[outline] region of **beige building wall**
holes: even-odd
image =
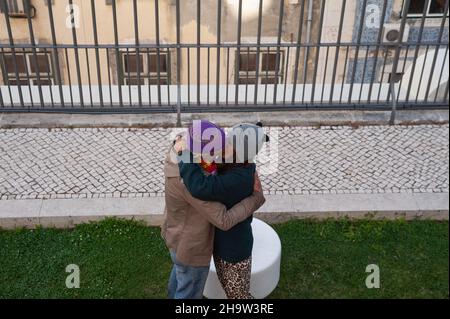
[[[155,44],[156,40],[155,23],[155,2],[151,0],[138,0],[139,43]],[[117,0],[118,39],[120,44],[135,44],[133,5],[133,0]],[[90,0],[74,0],[73,5],[80,9],[75,11],[75,17],[79,23],[76,32],[78,44],[94,44],[93,25]],[[176,44],[175,0],[159,0],[160,43]],[[197,0],[182,0],[181,5],[181,43],[197,44]],[[99,44],[114,44],[113,5],[106,5],[106,1],[96,1],[96,13]],[[217,1],[201,1],[201,43],[217,43]],[[224,0],[222,6],[221,43],[237,43],[237,19],[238,13],[237,0]],[[45,0],[32,0],[32,4],[36,9],[36,15],[32,20],[36,42],[42,44],[52,43],[48,10]],[[55,1],[52,7],[55,26],[57,44],[73,44],[72,29],[65,26],[70,18],[67,9],[68,1]],[[261,43],[276,42],[279,11],[279,1],[265,0],[262,29],[263,38]],[[241,31],[242,43],[255,43],[258,28],[257,7],[244,6],[244,11]],[[82,83],[88,85],[88,71],[93,85],[97,83],[96,57],[94,49],[78,49]],[[286,1],[283,27],[282,42],[294,41],[297,35],[299,7],[290,4]],[[67,66],[65,52],[61,48],[58,55],[63,83],[68,84],[68,73],[70,72],[72,84],[77,84],[77,73],[75,53],[73,49],[67,49]],[[188,67],[190,67],[190,83],[194,84],[197,80],[196,67],[197,49],[190,49],[190,60],[187,59],[187,49],[183,49],[181,63],[182,84],[188,83]],[[11,26],[15,43],[30,43],[27,19],[10,18]],[[201,84],[207,84],[207,66],[208,50],[202,47],[200,56]],[[217,65],[217,48],[210,48],[210,83],[215,85]],[[106,49],[99,49],[101,77],[104,83],[108,77],[107,58]],[[227,50],[222,47],[220,63],[220,83],[227,83],[226,73],[227,61]],[[235,48],[230,48],[229,53],[229,83],[234,83]],[[117,84],[115,50],[109,50],[110,69],[113,82]],[[0,31],[0,41],[8,44],[8,34],[3,16]],[[172,81],[176,83],[176,57],[175,50],[171,48]],[[89,58],[89,68],[86,62]],[[242,54],[247,51],[242,49]],[[290,61],[295,61],[291,56]]]

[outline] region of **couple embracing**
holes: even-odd
[[[223,129],[213,123],[204,120],[193,122],[186,132],[177,136],[166,157],[164,166],[165,182],[165,220],[162,230],[162,235],[170,252],[173,263],[169,281],[169,298],[182,299],[193,299],[202,298],[204,288],[208,275],[211,258],[213,256],[219,280],[228,298],[233,299],[249,299],[253,298],[250,292],[251,260],[253,241],[251,224],[253,213],[263,205],[265,201],[254,161],[255,157],[269,137],[264,134],[261,123],[255,125],[244,123],[233,126],[227,136]]]

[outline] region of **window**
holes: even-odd
[[[8,15],[13,18],[25,18],[27,17],[26,10],[27,6],[26,1],[28,1],[28,8],[30,8],[30,17],[34,18],[35,14],[35,8],[31,5],[30,0],[5,0],[7,1],[2,0],[0,3],[0,12],[4,13],[6,10],[5,4],[9,5],[8,6]]]
[[[123,64],[122,73],[122,83],[128,85],[143,85],[147,84],[154,85],[158,85],[158,56],[156,51],[142,52],[142,51],[138,53],[134,52],[122,53],[122,60]],[[159,76],[161,85],[170,84],[170,55],[165,52],[160,52],[159,61]]]
[[[426,16],[444,16],[445,4],[446,0],[429,0],[428,4],[425,12]],[[407,11],[407,16],[417,17],[421,17],[424,12],[424,8],[427,0],[411,0],[410,5]]]
[[[277,66],[277,55],[276,51],[260,52],[260,56],[258,70],[259,72],[257,80],[257,52],[253,51],[242,53],[241,51],[238,61],[238,75],[236,80],[238,84],[273,84],[282,83],[283,75],[283,64],[284,52],[280,51],[278,67]],[[276,73],[278,68],[278,74]]]
[[[40,76],[40,85],[52,85],[54,82],[54,77],[51,59],[51,53],[37,52],[35,56],[32,51],[28,52],[16,52],[15,56],[11,53],[4,53],[0,55],[0,61],[3,72],[3,79],[5,84],[14,85],[38,85],[38,75]],[[17,82],[16,75],[16,70],[19,77],[19,82]]]

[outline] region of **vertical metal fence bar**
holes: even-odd
[[[345,15],[346,4],[347,0],[342,0],[342,4],[340,14],[338,31],[336,44],[333,69],[331,81],[331,86],[329,100],[330,105],[333,101],[333,97],[334,93],[336,76],[337,72],[337,68],[339,59],[341,44],[342,39],[343,23]]]
[[[170,64],[171,66],[170,60],[171,62],[170,55],[170,49],[167,47],[165,51],[166,57],[165,62],[166,60],[166,74],[167,74],[166,78],[167,96],[168,105],[171,105],[170,86],[171,82],[171,71]]]
[[[450,81],[447,81],[446,87],[444,91],[444,102],[448,102],[449,90],[449,83]]]
[[[399,38],[396,44],[396,48],[392,71],[393,71],[394,75],[396,71],[398,66],[400,52],[402,43],[403,43],[403,38],[406,22],[407,14],[403,14],[402,16],[400,28],[400,32]],[[396,113],[396,103],[395,99],[393,96],[392,110],[390,122],[392,124],[394,124]],[[387,101],[388,103],[390,98],[390,97],[396,93],[391,89],[388,94]],[[394,80],[395,77],[391,75],[390,84],[391,84],[391,88],[393,88]],[[409,8],[411,0],[406,0],[405,3],[405,8]]]
[[[285,78],[283,82],[284,82],[283,102],[283,106],[284,104],[285,106],[286,102],[287,87],[288,81],[289,61],[290,57],[290,47],[291,46],[287,47],[286,64],[285,62],[286,68],[284,76]]]
[[[177,75],[176,73],[177,79],[177,126],[181,126],[181,50],[180,46],[181,40],[181,29],[180,24],[181,26],[180,13],[180,0],[176,0],[176,37],[177,47],[176,51],[177,61]],[[191,61],[188,61],[188,65],[189,63]]]
[[[155,0],[155,8],[154,6],[155,14],[155,23],[156,43],[156,52],[157,58],[156,56],[157,70],[157,83],[158,101],[158,105],[161,106],[161,78],[160,71],[161,73],[160,66],[160,38],[159,17],[159,0]]]
[[[63,91],[62,86],[62,80],[60,68],[59,55],[57,45],[55,28],[54,23],[53,11],[52,6],[52,0],[47,0],[48,13],[50,25],[50,27],[52,39],[53,50],[55,65],[56,73],[55,71],[56,80],[58,84],[60,100],[60,102],[63,109],[65,107],[65,103]]]
[[[401,77],[400,82],[397,86],[397,91],[395,96],[396,96],[396,104],[397,106],[400,99],[400,91],[402,86],[403,80],[403,76],[405,73],[406,65],[406,61],[407,63],[410,47],[410,46],[408,43],[406,46],[406,49],[403,60],[403,65],[402,70],[403,71],[399,72],[402,76]],[[398,81],[397,75],[395,80]],[[395,91],[395,86],[394,89]],[[400,57],[399,58],[400,60]]]
[[[187,62],[188,60],[187,67],[187,75],[188,93],[188,105],[191,105],[191,100],[190,87],[191,77],[190,66],[191,68],[190,61],[190,49],[188,46],[187,51]]]
[[[220,92],[220,65],[221,65],[220,61],[221,55],[221,26],[222,4],[222,0],[218,0],[217,3],[217,52],[216,56],[217,60],[216,65],[216,106],[220,105],[219,104]]]
[[[139,32],[138,13],[137,0],[133,0],[133,15],[134,25],[135,43],[136,47],[135,51],[136,55],[137,75],[138,89],[138,99],[139,107],[142,107],[142,102],[141,81],[141,66],[140,62],[141,56],[141,51],[139,48]]]
[[[307,0],[302,0],[302,3],[300,9],[299,18],[299,22],[297,36],[296,48],[295,59],[294,75],[293,84],[293,89],[292,93],[291,104],[295,104],[295,99],[297,87],[299,63],[300,56],[301,44],[303,28],[303,24],[305,8],[305,1]]]
[[[306,52],[303,63],[302,80],[303,86],[302,95],[302,99],[301,104],[305,103],[305,94],[307,79],[308,68],[308,64],[310,49],[311,41],[311,37],[312,36],[308,35],[306,40],[307,42]],[[313,18],[313,1],[308,1],[308,7],[307,28],[307,34],[311,34],[311,26]]]
[[[255,79],[254,103],[256,105],[257,105],[258,97],[258,92],[260,80],[260,50],[262,30],[262,22],[263,4],[263,0],[259,0],[258,17],[257,38],[256,58],[255,63],[256,76],[255,74],[256,81]]]
[[[306,33],[307,35],[306,40],[307,44],[306,51],[303,61],[303,65],[302,76],[303,81],[302,104],[305,103],[305,95],[306,85],[308,70],[309,48],[309,47],[312,43],[311,42],[311,35],[310,37],[311,30],[311,26],[313,18],[313,1],[308,1],[308,14],[306,28]]]
[[[283,22],[284,10],[284,0],[280,0],[279,16],[278,25],[277,43],[276,56],[275,77],[275,83],[273,97],[273,101],[274,105],[277,104],[277,95],[278,85],[279,79],[278,79],[280,64],[281,41],[282,31]]]
[[[196,73],[197,79],[197,105],[200,105],[200,60],[201,50],[200,46],[201,42],[201,7],[200,0],[197,0],[197,57],[196,55],[197,61],[197,75]]]
[[[105,50],[107,65],[108,83],[109,93],[110,103],[110,107],[113,108],[113,104],[112,89],[111,71],[110,61],[109,56],[109,51],[110,50],[106,49]]]
[[[3,97],[3,91],[0,86],[0,108],[3,109],[5,108],[5,105]],[[1,68],[2,72],[4,72],[3,63],[2,64],[0,67],[0,70]],[[3,54],[3,48],[1,50],[2,52],[2,56]]]
[[[435,93],[434,101],[432,102],[436,103],[437,101],[438,96],[440,89],[440,85],[436,91],[436,95]],[[438,83],[441,83],[442,78],[445,68],[441,68],[439,79]],[[449,51],[448,46],[447,49],[445,53],[444,60],[445,61],[448,57],[447,58]]]
[[[264,99],[264,105],[268,104],[267,103],[267,97],[269,77],[268,78],[269,62],[270,50],[270,46],[268,46],[267,49],[266,59],[265,72],[265,82]]]
[[[380,24],[377,39],[377,44],[374,61],[373,64],[373,68],[370,85],[369,87],[369,91],[368,95],[369,99],[368,103],[372,103],[372,94],[373,86],[377,72],[377,68],[380,49],[382,41],[383,29],[384,23],[386,18],[387,4],[387,0],[383,0],[383,7],[380,19]]]
[[[89,92],[90,102],[90,106],[93,107],[93,101],[92,88],[92,84],[90,72],[90,68],[89,53],[87,48],[85,48],[86,59],[87,67],[88,84]]]
[[[31,103],[31,107],[34,108],[34,102],[32,98],[32,91],[30,78],[30,74],[29,70],[28,65],[25,60],[25,69],[27,77],[28,88],[30,96]],[[22,51],[24,58],[26,55],[26,51],[23,47],[22,49]]]
[[[351,103],[353,91],[357,65],[360,47],[361,43],[362,35],[364,28],[364,20],[366,13],[367,4],[367,0],[364,0],[362,6],[361,15],[358,28],[359,28],[358,33],[356,47],[355,55],[352,67],[352,73],[348,100],[349,105]]]
[[[77,77],[78,83],[78,87],[80,98],[80,103],[82,108],[84,108],[83,85],[82,87],[80,64],[78,46],[76,30],[74,23],[72,19],[72,32],[73,44],[74,48],[73,48],[75,56],[76,64]],[[69,0],[69,5],[71,9],[71,15],[73,12],[73,1]],[[68,69],[69,67],[70,63],[69,65],[68,63]],[[73,20],[73,16],[71,17]]]
[[[387,61],[387,60],[389,53],[389,49],[388,47],[384,47],[384,54],[383,67],[382,67],[380,83],[378,91],[377,100],[377,105],[378,103],[379,105],[381,96],[383,79],[385,72]]]
[[[390,119],[390,122],[389,122],[391,125],[395,123],[396,112],[397,108],[397,104],[396,100],[394,83],[392,80],[390,83],[389,89],[389,93],[392,97],[392,104],[391,108],[392,108]]]
[[[72,87],[71,75],[70,68],[69,60],[68,55],[68,50],[66,47],[64,50],[65,56],[65,60],[67,68],[68,76],[69,88],[70,98],[71,108],[74,108],[74,103]]]
[[[436,61],[438,56],[439,48],[440,47],[438,44],[441,43],[442,43],[442,39],[445,26],[445,23],[447,19],[447,14],[449,7],[449,0],[446,0],[446,2],[443,16],[441,22],[440,31],[439,29],[438,43],[436,46],[435,47],[435,51],[431,68],[431,74],[433,74],[436,65]],[[427,86],[425,96],[425,102],[428,102],[428,96],[430,91],[432,80],[433,79],[429,78]]]
[[[99,93],[100,107],[104,108],[104,102],[102,86],[102,81],[100,67],[100,58],[98,45],[99,45],[98,37],[96,13],[95,0],[91,0],[91,14],[93,30],[94,41],[95,49],[96,64],[97,80],[98,89]]]
[[[208,45],[207,52],[207,106],[211,105],[210,104],[210,48]]]
[[[11,108],[14,108],[14,104],[12,98],[12,94],[9,76],[7,71],[6,66],[4,62],[4,58],[0,59],[0,60],[2,63],[1,68],[4,75],[5,75],[7,87],[8,89],[8,97],[11,103]],[[4,50],[2,46],[1,51],[1,56],[4,57]],[[31,96],[31,88],[28,80],[28,84],[30,92],[30,98]],[[2,92],[0,89],[0,94],[3,101],[4,104],[4,102]],[[28,77],[28,72],[27,75]]]
[[[128,70],[126,70],[126,74],[128,81],[127,85],[128,87],[129,98],[128,98],[130,108],[132,105],[132,100],[131,83],[130,60],[130,54],[129,47],[127,47],[126,50],[126,59],[125,61],[128,68]],[[124,71],[125,73],[125,70]]]
[[[227,59],[226,66],[227,64],[226,73],[226,105],[230,104],[229,103],[229,73],[230,55],[230,49],[231,48],[227,47]]]
[[[425,69],[425,67],[427,64],[429,48],[430,48],[430,45],[426,45],[425,58],[424,62],[421,69],[421,73],[419,79],[419,83],[418,88],[416,91],[415,103],[419,102],[418,101],[418,100],[420,89],[422,86],[422,82]]]
[[[145,57],[147,61],[146,74],[147,80],[147,84],[149,100],[149,105],[150,107],[152,106],[152,102],[151,85],[151,78],[150,69],[148,64],[150,63],[150,51],[148,47],[146,49],[146,55]]]
[[[319,60],[321,45],[322,34],[323,26],[324,14],[326,6],[326,0],[322,0],[321,3],[321,12],[319,25],[319,29],[317,39],[317,45],[315,57],[314,70],[312,86],[311,99],[311,103],[314,103],[316,85],[317,75]]]
[[[325,61],[324,72],[322,85],[321,96],[321,103],[323,103],[324,92],[326,80],[327,70],[328,66],[329,50],[330,47],[328,45],[326,48],[326,54]]]
[[[347,76],[348,64],[349,52],[350,48],[347,44],[346,48],[346,52],[344,62],[344,66],[342,79],[340,95],[339,102],[339,104],[342,104],[342,100],[343,96],[344,88]]]
[[[366,51],[364,61],[363,71],[361,79],[361,85],[359,93],[358,102],[359,105],[361,103],[363,88],[365,82],[365,78],[367,66],[368,55],[370,50],[370,46],[368,45],[369,46],[365,47]]]
[[[399,83],[398,88],[396,95],[397,101],[396,100],[397,105],[398,105],[400,97],[400,93],[403,81],[404,76],[403,76],[405,72],[408,56],[409,55],[410,45],[406,45],[406,50],[403,62],[402,73],[401,71],[402,76]]]
[[[408,87],[407,91],[406,100],[408,103],[409,99],[410,91],[412,86],[413,76],[415,71],[416,65],[415,61],[417,60],[421,42],[422,42],[422,37],[425,24],[426,13],[430,0],[426,0],[425,2],[424,0],[423,14],[422,14],[418,37],[417,41],[415,45],[414,56],[412,66],[411,75],[408,83]]]
[[[54,97],[53,98],[52,85],[53,83],[50,75],[51,69],[52,69],[48,59],[48,52],[46,48],[44,48],[45,59],[46,63],[47,72],[47,79],[49,84],[48,88],[49,86],[50,99],[52,108],[55,108]]]
[[[249,72],[249,63],[250,47],[247,47],[247,51],[246,68],[246,76],[245,93],[245,105],[247,105],[248,90]]]
[[[18,90],[21,107],[25,107],[24,102],[23,96],[22,87],[20,83],[20,79],[18,71],[17,60],[16,52],[14,42],[14,40],[11,27],[9,15],[6,13],[9,12],[8,4],[8,1],[4,1],[5,19],[10,47],[11,47],[11,51],[13,58],[13,65],[15,72],[15,74]],[[11,103],[12,108],[14,108],[14,103],[11,95],[10,97]],[[31,101],[32,100],[32,96],[30,96]]]
[[[119,103],[120,107],[123,107],[123,103],[122,88],[121,62],[119,46],[118,30],[117,17],[117,13],[116,0],[112,0],[112,4],[113,24],[114,37],[115,55],[116,63],[117,83],[119,99]]]
[[[3,62],[3,58],[0,58],[0,69],[4,75],[4,76],[7,80],[8,88],[10,91],[9,84],[9,80],[7,72]],[[6,107],[4,101],[3,95],[3,91],[0,86],[0,106],[1,108],[5,108]],[[2,46],[0,49],[1,54],[0,56],[3,57],[4,57],[4,51]],[[11,97],[11,93],[9,90],[9,97]]]
[[[244,0],[239,0],[238,16],[237,37],[237,47],[235,61],[236,61],[235,66],[235,104],[238,105],[239,103],[238,98],[239,100],[239,81],[240,59],[241,38],[242,28],[242,1]]]
[[[44,101],[42,89],[40,73],[38,60],[37,55],[36,43],[35,40],[33,27],[30,14],[31,7],[30,2],[30,0],[25,0],[24,2],[27,20],[30,39],[32,47],[33,59],[35,66],[36,70],[36,74],[38,86],[38,90],[40,101],[41,108],[44,108]]]

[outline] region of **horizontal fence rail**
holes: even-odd
[[[0,0],[0,111],[91,112],[159,112],[332,109],[448,108],[449,39],[448,0],[174,0],[57,0]]]

